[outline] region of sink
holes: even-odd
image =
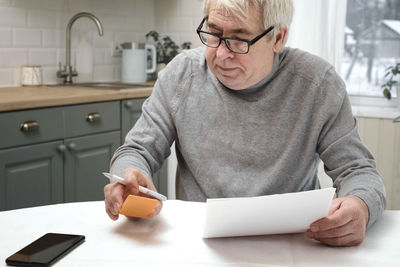
[[[90,88],[114,90],[129,89],[144,88],[153,86],[152,83],[131,83],[111,82],[86,82],[84,83],[78,83],[64,84],[50,85],[48,86],[67,87],[86,87]]]

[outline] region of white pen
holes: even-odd
[[[139,191],[145,194],[147,194],[159,200],[163,201],[167,200],[167,197],[159,193],[142,186],[139,185],[138,187]],[[122,184],[125,185],[125,183],[124,179],[116,175],[104,172],[102,174],[109,179],[110,179],[111,182],[117,182]]]

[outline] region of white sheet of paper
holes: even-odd
[[[292,233],[305,232],[309,227],[311,223],[327,215],[335,190],[333,187],[323,189],[292,193],[253,197],[207,199],[207,207],[205,229],[203,237],[208,238],[257,235]]]

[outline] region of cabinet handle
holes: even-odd
[[[100,121],[101,119],[101,114],[97,113],[91,113],[86,116],[86,120],[90,123],[97,122],[95,121]]]
[[[27,121],[20,124],[20,130],[23,132],[30,132],[37,131],[39,128],[39,123],[36,121]]]
[[[69,143],[67,146],[70,151],[74,151],[76,148],[76,144],[74,143]]]
[[[132,102],[131,101],[127,101],[126,103],[125,101],[125,107],[129,109],[133,106]]]
[[[62,144],[58,146],[57,149],[59,152],[64,153],[66,150],[66,146],[63,144]]]

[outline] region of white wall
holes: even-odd
[[[202,0],[0,0],[0,87],[9,86],[20,86],[21,65],[41,65],[43,72],[43,83],[48,84],[61,82],[55,77],[60,62],[64,67],[65,61],[65,31],[68,21],[74,14],[84,11],[91,12],[101,20],[104,28],[104,36],[99,37],[94,23],[86,18],[79,19],[73,24],[71,64],[75,63],[75,49],[78,43],[80,32],[86,32],[89,42],[92,46],[94,58],[93,81],[116,81],[120,79],[120,58],[111,56],[111,50],[117,44],[130,41],[139,42],[146,42],[145,34],[151,30],[156,30],[162,35],[168,34],[178,44],[188,41],[192,42],[192,47],[197,47],[201,44],[195,31],[202,18]]]
[[[202,45],[197,35],[196,30],[203,17],[202,7],[203,3],[203,0],[155,0],[155,28],[162,34],[167,34],[179,45],[184,42],[192,42],[192,48]]]
[[[20,80],[21,66],[26,64],[42,66],[44,83],[57,83],[56,72],[58,68],[58,61],[65,65],[65,31],[67,23],[74,14],[84,11],[91,12],[101,20],[104,28],[104,36],[99,37],[94,23],[85,17],[74,22],[72,36],[72,48],[76,47],[80,31],[88,32],[88,39],[93,48],[94,60],[93,78],[97,81],[104,81],[119,80],[120,74],[120,58],[111,57],[111,50],[114,45],[127,41],[145,41],[145,34],[154,28],[154,0],[0,0],[0,86],[20,86]],[[74,64],[74,49],[70,59]]]

